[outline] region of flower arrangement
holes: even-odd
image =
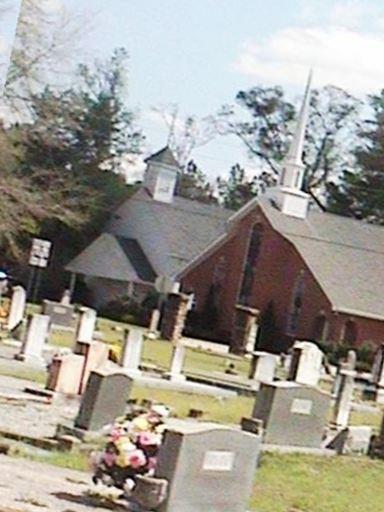
[[[139,415],[130,420],[124,419],[116,420],[115,424],[108,428],[106,445],[101,453],[94,454],[91,460],[93,471],[93,482],[96,484],[100,482],[109,486],[113,486],[123,490],[128,494],[135,488],[137,475],[146,476],[153,476],[156,468],[158,451],[161,444],[165,427],[164,420],[169,414],[169,410],[164,405],[155,405],[146,412]]]

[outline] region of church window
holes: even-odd
[[[255,267],[260,253],[262,238],[263,227],[260,223],[253,226],[252,231],[250,237],[247,255],[242,281],[239,299],[240,303],[247,304],[251,296],[252,291],[254,282],[255,272]]]
[[[286,331],[287,336],[295,336],[298,328],[301,313],[303,305],[304,287],[304,271],[301,271],[297,277],[295,281],[292,289],[291,302],[287,320]]]
[[[323,313],[319,313],[315,318],[313,323],[312,332],[312,339],[316,341],[326,341],[326,340],[328,333],[328,322],[326,317]]]
[[[342,335],[342,342],[348,345],[352,345],[356,344],[358,331],[356,321],[355,323],[353,320],[349,320],[345,323]]]

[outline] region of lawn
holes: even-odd
[[[134,386],[130,397],[140,399],[149,399],[166,404],[172,409],[173,415],[179,418],[186,418],[190,409],[198,409],[203,411],[202,421],[212,421],[225,424],[239,424],[242,416],[250,416],[252,410],[254,398],[241,396],[232,398],[220,398],[159,389],[151,389]]]
[[[322,458],[313,456],[297,455],[262,454],[261,466],[257,472],[250,510],[257,512],[384,512],[384,462],[363,457],[359,458],[343,457]]]
[[[256,475],[250,507],[251,512],[384,512],[384,462],[361,457],[336,457],[328,458],[300,455],[265,454],[261,455],[261,462]],[[130,396],[138,400],[149,399],[168,404],[176,417],[185,418],[191,408],[203,410],[203,420],[229,424],[238,424],[243,416],[250,416],[255,398],[242,396],[225,399],[166,390],[143,388],[135,385]],[[86,470],[88,466],[88,455],[80,452],[71,454],[52,452],[44,454],[20,448],[14,455],[33,459],[68,468]],[[212,373],[218,371],[224,371],[228,363],[228,358],[188,348],[186,356],[185,371]],[[144,364],[153,365],[165,370],[169,368],[172,351],[171,343],[159,340],[145,340],[142,360]],[[100,318],[98,328],[102,333],[103,339],[120,351],[122,345],[125,325]],[[353,412],[351,416],[351,425],[372,425],[378,430],[382,414]],[[73,346],[73,333],[62,331],[54,331],[49,342],[58,346]],[[44,372],[25,371],[20,364],[17,376],[40,382],[45,380]],[[247,375],[249,361],[235,361],[236,370],[241,374]],[[0,373],[6,374],[7,372],[0,367]]]
[[[366,457],[355,458],[351,457],[338,457],[326,458],[303,455],[288,455],[264,453],[260,459],[260,466],[257,470],[249,510],[253,512],[383,512],[384,466],[384,461],[371,460]],[[89,457],[85,452],[70,453],[48,452],[44,455],[40,452],[27,451],[23,448],[15,448],[12,455],[71,469],[83,471],[88,471],[89,465]]]

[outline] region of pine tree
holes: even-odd
[[[379,96],[370,96],[370,104],[373,113],[372,118],[365,122],[360,133],[361,142],[355,152],[357,167],[354,171],[344,171],[340,180],[329,183],[327,187],[328,209],[334,213],[361,218],[373,223],[384,224],[384,89]]]

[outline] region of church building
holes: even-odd
[[[130,294],[140,301],[160,277],[180,283],[182,291],[195,294],[194,309],[190,318],[203,319],[212,338],[230,343],[234,325],[235,309],[239,304],[260,310],[261,317],[273,321],[277,348],[284,348],[296,339],[341,343],[351,346],[360,346],[365,343],[378,344],[384,341],[384,228],[353,219],[319,211],[311,205],[310,195],[302,191],[304,168],[302,157],[310,96],[309,80],[292,143],[284,164],[280,185],[252,200],[237,212],[181,198],[175,195],[178,166],[170,150],[166,148],[149,158],[143,184],[139,191],[121,206],[98,238],[67,266],[72,274],[82,275],[93,293],[96,305],[117,295]]]

